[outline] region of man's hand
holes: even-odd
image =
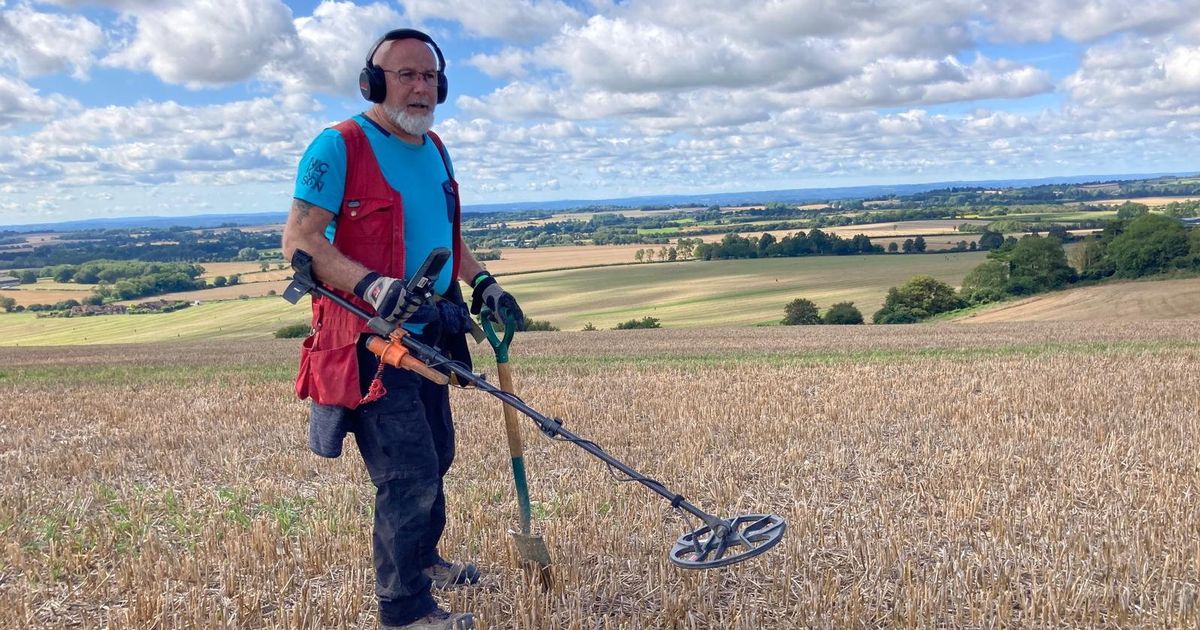
[[[525,318],[524,314],[514,297],[503,289],[491,275],[484,272],[476,277],[473,282],[472,302],[470,310],[472,314],[478,315],[483,307],[487,307],[492,314],[492,319],[502,325],[509,320],[513,321],[520,330],[525,326]]]
[[[399,324],[411,317],[431,296],[428,292],[421,294],[408,291],[403,280],[381,275],[375,272],[370,272],[355,286],[354,293],[372,306],[378,315],[388,322]]]

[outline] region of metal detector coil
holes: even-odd
[[[751,514],[736,517],[722,523],[715,528],[707,525],[680,537],[668,555],[671,562],[683,568],[694,569],[709,569],[729,565],[761,554],[781,541],[786,530],[786,521],[776,514]]]

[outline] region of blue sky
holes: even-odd
[[[848,3],[837,0],[585,0],[405,0],[389,2],[246,0],[0,0],[0,216],[0,225],[117,216],[283,211],[288,208],[297,159],[320,128],[365,109],[354,83],[372,39],[392,27],[418,27],[430,33],[447,53],[450,99],[437,110],[438,129],[454,156],[467,204],[893,183],[1116,173],[1195,171],[1200,127],[1200,0],[943,0]]]

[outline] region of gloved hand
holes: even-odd
[[[503,325],[507,319],[514,321],[519,329],[523,329],[525,322],[525,316],[514,297],[503,289],[492,275],[482,272],[472,282],[473,289],[470,313],[477,315],[481,312],[482,307],[487,307],[492,314],[493,322]]]
[[[380,317],[389,322],[399,324],[407,320],[425,303],[431,298],[431,294],[427,292],[423,294],[409,291],[402,279],[383,276],[375,272],[370,272],[355,286],[354,293],[372,306]]]

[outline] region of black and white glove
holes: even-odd
[[[398,324],[402,323],[412,316],[432,296],[427,292],[422,294],[409,291],[402,279],[383,276],[375,272],[370,272],[355,286],[354,293],[372,306],[378,315],[388,322]]]
[[[484,306],[490,311],[492,320],[502,325],[509,320],[515,322],[518,329],[523,329],[525,322],[525,316],[514,297],[503,289],[493,276],[482,271],[472,282],[473,291],[470,312],[478,316]]]

